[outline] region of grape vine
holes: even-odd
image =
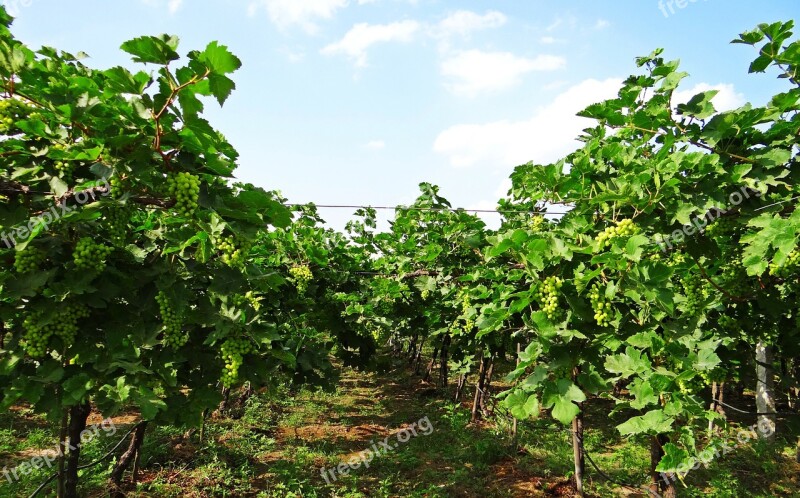
[[[631,219],[623,219],[614,226],[610,226],[598,235],[596,240],[597,244],[600,249],[606,248],[612,244],[613,240],[626,237],[630,237],[638,233],[638,228]]]
[[[46,254],[41,250],[32,246],[28,246],[24,250],[16,252],[14,266],[17,272],[22,273],[34,272],[34,271],[38,270],[41,264],[46,259]]]
[[[220,347],[222,358],[225,364],[221,380],[223,386],[229,388],[237,383],[239,376],[239,370],[243,363],[243,358],[252,351],[252,343],[246,338],[229,338]]]
[[[167,193],[176,199],[175,209],[182,215],[190,218],[198,207],[198,203],[200,188],[200,178],[188,172],[181,172],[168,175],[166,184],[167,186]]]
[[[27,354],[32,358],[42,358],[47,354],[50,342],[53,337],[57,337],[61,339],[65,347],[71,346],[75,341],[79,329],[79,322],[90,316],[90,311],[83,305],[71,303],[61,305],[51,318],[45,319],[44,311],[38,311],[25,318],[23,325],[25,330],[24,345]]]
[[[73,259],[77,269],[98,272],[102,272],[106,266],[106,258],[113,252],[113,248],[97,243],[91,237],[83,237],[77,243],[73,253]]]
[[[547,278],[543,281],[538,283],[535,292],[535,296],[542,309],[550,320],[555,320],[559,314],[559,292],[563,285],[563,280],[555,275]]]
[[[156,300],[159,306],[162,322],[164,327],[163,336],[164,345],[175,350],[184,346],[189,341],[189,334],[183,330],[183,320],[181,314],[174,308],[170,299],[165,292],[161,291],[156,295]]]
[[[300,294],[304,294],[307,290],[310,282],[313,280],[314,276],[309,267],[305,265],[295,265],[290,268],[289,272],[297,289]]]

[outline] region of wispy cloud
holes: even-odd
[[[452,13],[439,22],[429,27],[428,32],[434,38],[439,40],[439,47],[440,51],[445,52],[449,51],[451,46],[451,40],[456,37],[469,38],[472,33],[484,30],[498,28],[506,24],[508,20],[506,15],[498,11],[488,11],[482,14],[466,10],[460,10]]]
[[[144,4],[157,7],[163,7],[165,4],[167,9],[170,14],[174,14],[180,9],[183,4],[183,0],[166,0],[166,2],[162,0],[141,0]]]
[[[508,19],[503,13],[496,11],[489,11],[482,15],[471,11],[461,10],[451,14],[447,17],[437,24],[434,31],[436,35],[447,37],[456,36],[467,36],[476,31],[501,27],[506,23]]]
[[[168,9],[170,13],[176,13],[180,8],[182,6],[183,0],[169,0],[168,5]]]
[[[607,28],[610,26],[610,22],[608,20],[602,19],[598,19],[594,27],[598,30],[602,30]]]
[[[615,96],[621,84],[620,79],[609,79],[604,81],[587,80],[570,88],[562,93],[528,120],[518,121],[499,121],[482,124],[460,124],[444,130],[437,138],[434,144],[434,151],[443,155],[456,167],[467,167],[481,165],[498,168],[508,168],[531,161],[545,164],[555,160],[579,145],[575,138],[592,120],[578,117],[577,113],[589,105]]]
[[[314,33],[318,31],[319,27],[317,23],[322,20],[328,20],[334,17],[335,12],[348,6],[348,0],[253,0],[248,7],[248,16],[254,16],[262,8],[266,10],[272,22],[281,29],[297,26],[309,33]]]
[[[368,51],[373,45],[381,43],[396,42],[406,43],[412,41],[415,35],[422,28],[419,22],[408,20],[388,24],[372,25],[365,23],[356,24],[345,35],[342,39],[323,48],[320,52],[325,55],[344,55],[353,61],[357,67],[367,67]]]
[[[442,75],[451,80],[445,86],[453,93],[466,96],[473,97],[481,93],[508,89],[520,83],[523,75],[536,71],[552,71],[563,68],[566,64],[565,58],[549,55],[541,55],[534,58],[521,57],[508,52],[487,52],[476,50],[469,50],[457,54],[444,60],[441,69]]]
[[[373,150],[380,150],[384,149],[386,145],[384,140],[374,140],[367,143],[362,146],[366,149]]]

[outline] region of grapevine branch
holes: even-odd
[[[734,159],[751,164],[758,164],[754,160],[740,155],[718,150],[708,144],[687,138],[688,143],[713,153],[720,155],[725,155]],[[628,125],[629,128],[639,131],[656,135],[663,135],[666,134],[660,131],[641,127],[634,125]]]
[[[168,109],[174,102],[180,92],[184,89],[198,83],[210,75],[211,71],[208,67],[202,76],[195,76],[185,83],[172,88],[169,96],[164,103],[162,107],[157,113],[153,113],[153,117],[156,127],[156,136],[154,140],[154,148],[161,156],[167,169],[171,169],[171,159],[178,151],[165,152],[162,148],[161,143],[163,135],[163,128],[161,124],[161,119]]]
[[[751,297],[741,296],[735,296],[731,294],[723,288],[716,283],[708,274],[705,269],[699,261],[694,255],[690,253],[690,255],[694,261],[697,265],[702,277],[710,283],[710,284],[724,295],[730,299],[739,302],[745,302],[751,299]]]
[[[130,429],[118,442],[110,451],[98,459],[91,463],[78,467],[78,470],[84,470],[95,466],[107,460],[113,456],[116,451],[129,436],[144,422],[141,422]],[[58,472],[54,473],[37,488],[28,498],[34,498],[42,492],[58,475]]]

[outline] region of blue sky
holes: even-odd
[[[717,108],[734,108],[748,101],[759,105],[784,86],[772,74],[749,76],[746,70],[755,53],[748,47],[728,44],[737,34],[760,23],[796,18],[800,10],[797,0],[662,0],[576,0],[569,2],[530,0],[460,1],[428,0],[136,0],[114,1],[1,0],[16,16],[14,34],[32,46],[47,45],[92,56],[86,64],[101,68],[132,63],[118,48],[124,40],[145,34],[173,33],[181,38],[181,52],[204,47],[210,40],[220,40],[243,60],[243,68],[234,75],[238,88],[223,109],[209,110],[208,117],[242,153],[237,177],[265,188],[279,190],[294,203],[390,205],[412,202],[422,181],[436,183],[456,207],[492,209],[508,187],[507,178],[514,166],[531,160],[544,163],[555,160],[576,147],[574,138],[587,123],[573,115],[588,104],[614,95],[622,78],[636,71],[633,59],[661,46],[693,76],[683,86],[686,101],[695,91],[719,88]],[[323,210],[323,217],[340,229],[351,212]]]

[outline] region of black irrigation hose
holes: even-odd
[[[767,416],[790,417],[800,417],[800,413],[778,412],[752,412],[746,411],[728,404],[722,401],[716,400],[711,403],[716,403],[731,409],[739,413],[743,414],[759,416]]]
[[[141,424],[141,422],[133,426],[108,453],[91,463],[78,467],[77,470],[82,470],[93,467],[110,458],[122,444]],[[58,476],[58,472],[56,472],[43,482],[28,498],[34,498],[42,491]]]

